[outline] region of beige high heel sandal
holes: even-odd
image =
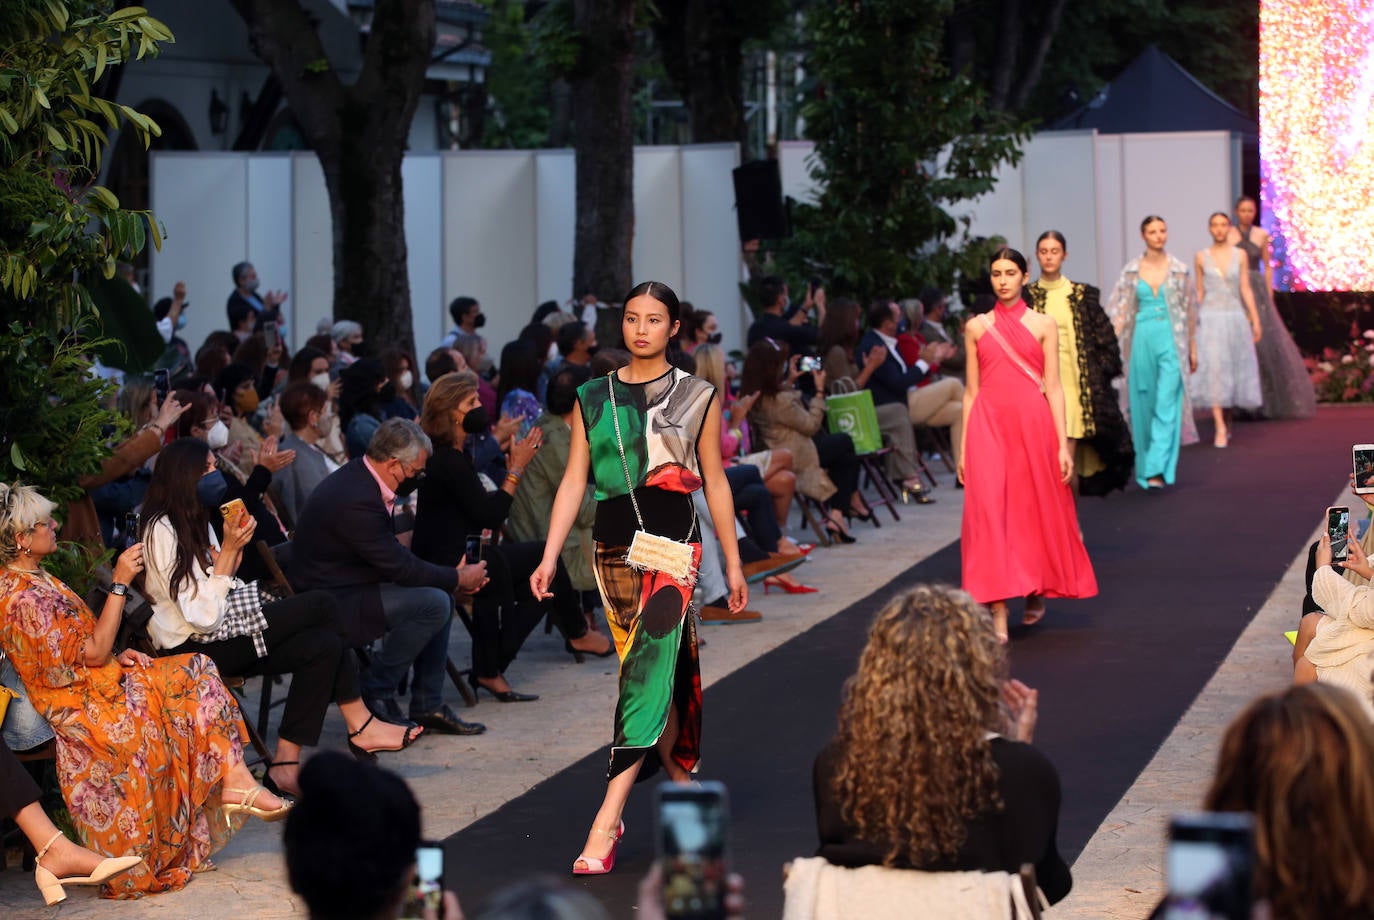
[[[65,885],[82,886],[98,885],[126,872],[143,862],[142,858],[137,856],[109,857],[102,860],[89,876],[58,878],[49,870],[41,866],[41,861],[55,842],[64,835],[59,830],[48,841],[36,855],[35,881],[47,906],[52,906],[65,900],[66,894],[63,889]]]
[[[236,794],[242,797],[240,802],[224,802],[221,807],[227,824],[231,824],[233,816],[240,814],[251,815],[269,823],[283,820],[291,809],[292,803],[284,800],[279,808],[272,810],[260,808],[254,804],[257,798],[266,790],[260,785],[252,790],[228,789],[223,791]]]

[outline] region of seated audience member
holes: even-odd
[[[1036,719],[1036,693],[1017,681],[1004,681],[1005,653],[994,632],[990,613],[964,592],[946,586],[921,585],[891,600],[875,617],[855,675],[845,684],[837,734],[814,762],[814,788],[820,844],[817,855],[838,866],[876,865],[932,871],[1002,871],[1016,874],[1024,863],[1034,864],[1038,885],[1052,904],[1062,900],[1071,888],[1071,877],[1056,844],[1061,792],[1056,768],[1030,742]],[[1003,725],[998,701],[1009,707],[1011,724]]]
[[[336,370],[341,371],[365,355],[364,335],[362,327],[359,323],[349,320],[340,320],[331,327],[330,333],[336,348]]]
[[[683,342],[683,349],[689,353],[694,353],[698,347],[707,344],[720,346],[722,341],[722,334],[718,321],[713,313],[709,311],[694,311],[688,335]]]
[[[338,346],[329,330],[332,330],[332,321],[323,320],[321,325],[328,324],[326,330],[307,339],[304,347],[314,349],[324,354],[329,361],[331,373],[336,373],[338,362]]]
[[[755,284],[757,300],[761,305],[758,317],[748,330],[746,344],[750,347],[765,339],[788,344],[793,355],[814,354],[818,340],[818,328],[807,320],[813,303],[817,311],[817,323],[823,322],[826,314],[824,291],[820,288],[814,300],[809,286],[805,302],[789,316],[784,313],[789,303],[788,286],[778,275],[766,275]]]
[[[401,349],[393,348],[384,351],[381,356],[383,370],[387,377],[395,386],[395,397],[383,406],[384,418],[399,417],[413,420],[418,418],[418,407],[420,403],[420,387],[415,372],[415,362],[409,353]]]
[[[444,374],[468,369],[466,362],[461,353],[454,349],[441,347],[432,351],[426,359],[425,368],[425,375],[427,380],[431,384]]]
[[[491,363],[487,355],[487,345],[483,336],[463,334],[456,339],[453,346],[463,357],[468,369],[477,374],[478,378],[479,396],[490,417],[496,418],[499,406],[496,389],[491,383],[483,368],[490,368]]]
[[[481,724],[462,722],[443,700],[454,593],[474,593],[486,583],[485,564],[478,561],[443,567],[423,561],[395,539],[392,516],[396,498],[414,491],[433,449],[429,439],[414,421],[391,419],[379,427],[364,456],[350,461],[319,484],[304,505],[296,526],[288,575],[296,590],[324,589],[334,594],[346,632],[345,645],[358,646],[383,638],[362,682],[363,701],[377,717],[399,724],[407,723],[396,697],[401,680],[412,668],[410,720],[437,733],[476,734],[485,730]]]
[[[529,343],[533,348],[539,362],[540,368],[534,393],[539,405],[542,406],[546,403],[548,382],[562,363],[557,348],[554,329],[542,322],[535,321],[529,324],[522,329],[518,337],[519,341]]]
[[[280,398],[283,416],[291,432],[282,439],[280,450],[294,452],[293,462],[272,474],[272,485],[279,511],[294,523],[315,487],[340,466],[321,447],[331,425],[332,418],[326,414],[328,402],[325,391],[308,380],[289,385]]]
[[[965,376],[966,356],[962,343],[962,335],[953,334],[944,326],[948,308],[946,296],[939,288],[927,287],[921,291],[919,299],[924,311],[924,321],[916,331],[928,342],[937,343],[945,343],[955,350],[941,361],[941,373],[961,379]]]
[[[963,383],[953,378],[934,379],[932,368],[952,353],[951,347],[942,343],[922,343],[910,362],[901,355],[898,342],[900,310],[891,300],[877,300],[870,306],[868,314],[869,329],[859,341],[859,354],[866,354],[879,344],[888,351],[884,362],[874,371],[868,382],[876,406],[895,404],[907,406],[911,424],[933,427],[951,427],[950,438],[956,457],[962,429]]]
[[[210,340],[220,333],[214,333],[200,347],[196,352],[194,358],[194,375],[213,383],[220,374],[231,362],[231,351],[218,342]],[[239,341],[231,336],[235,349]]]
[[[233,354],[233,363],[241,364],[247,367],[253,372],[255,385],[260,401],[266,401],[276,388],[281,369],[280,364],[285,350],[279,342],[269,350],[262,334],[256,333],[240,344]]]
[[[572,422],[577,408],[577,388],[589,378],[586,368],[569,367],[558,370],[549,383],[547,411],[538,419],[537,426],[542,432],[541,446],[526,465],[524,474],[514,492],[507,522],[511,536],[520,542],[544,542],[547,538],[551,508],[569,458]],[[597,591],[592,564],[594,546],[591,534],[595,510],[594,490],[588,485],[577,518],[560,555],[574,588],[579,591]]]
[[[557,347],[563,363],[585,367],[589,364],[591,356],[597,346],[595,330],[579,320],[563,324],[557,332]]]
[[[859,350],[860,328],[860,310],[856,301],[842,297],[830,306],[820,334],[819,349],[823,358],[823,367],[833,392],[839,392],[840,381],[847,378],[859,389],[869,388],[874,375],[891,356],[883,342],[872,342],[866,350]],[[875,413],[881,434],[892,449],[887,456],[886,474],[905,490],[915,495],[918,504],[930,501],[923,491],[916,456],[916,441],[905,400],[879,403],[878,394],[873,393]]]
[[[201,653],[212,659],[223,677],[290,675],[276,750],[263,782],[272,792],[299,794],[297,777],[302,747],[317,745],[329,702],[337,702],[348,726],[350,747],[363,756],[407,747],[420,731],[374,721],[360,699],[356,658],[344,647],[333,596],[321,590],[308,591],[264,604],[256,582],[244,583],[237,578],[245,549],[252,543],[256,522],[250,517],[221,525],[225,535],[221,544],[210,525],[211,513],[192,498],[202,477],[219,475],[207,444],[196,439],[181,439],[163,450],[144,504],[143,544],[146,550],[145,588],[154,610],[146,629],[155,647],[170,655]]]
[[[1294,649],[1295,682],[1317,681],[1344,687],[1356,697],[1369,721],[1374,724],[1374,599],[1367,584],[1356,586],[1332,564],[1332,544],[1328,534],[1323,533],[1317,545],[1310,593],[1321,611],[1304,615]],[[1363,580],[1374,578],[1374,570],[1362,545],[1352,531],[1348,538],[1348,557],[1341,568]]]
[[[415,872],[415,851],[421,840],[420,806],[403,780],[397,774],[326,751],[312,758],[301,772],[302,796],[286,823],[283,844],[290,888],[305,901],[311,920],[395,920],[401,915]],[[455,894],[444,892],[442,913],[431,920],[463,920]]]
[[[98,521],[99,531],[104,547],[123,548],[123,527],[126,514],[137,509],[146,490],[153,455],[135,468],[89,489],[87,493]],[[117,398],[117,407],[139,432],[151,427],[161,435],[165,429],[155,426],[158,407],[157,395],[151,378],[127,376]]]
[[[395,399],[395,385],[388,378],[379,360],[372,358],[362,358],[345,368],[340,374],[339,418],[344,432],[345,446],[349,457],[355,459],[363,456],[372,437],[386,418],[384,406]]]
[[[0,646],[12,662],[35,707],[58,735],[59,780],[73,822],[82,839],[99,852],[140,856],[145,864],[106,881],[103,895],[122,899],[181,888],[235,833],[234,817],[252,815],[272,822],[286,816],[288,804],[260,787],[242,760],[238,710],[210,658],[198,654],[155,659],[129,648],[115,655],[113,649],[129,584],[143,569],[143,546],[136,543],[119,556],[113,568],[114,584],[97,617],[67,586],[41,569],[42,560],[57,549],[59,527],[52,517],[55,506],[30,486],[0,484]]]
[[[292,357],[288,366],[286,384],[308,381],[327,391],[332,383],[330,376],[330,361],[325,353],[313,347],[307,346],[298,350]]]
[[[449,304],[449,311],[455,326],[440,343],[440,347],[456,347],[459,337],[464,335],[473,336],[479,335],[477,331],[485,325],[486,319],[477,300],[469,296],[458,296]]]
[[[463,561],[467,536],[501,530],[526,467],[542,443],[543,431],[537,427],[510,446],[508,471],[497,490],[488,493],[461,447],[466,430],[484,428],[487,422],[476,392],[476,375],[466,372],[444,376],[431,387],[423,407],[421,424],[434,443],[419,490],[418,508],[412,544],[417,556],[437,565],[453,565]],[[504,675],[530,632],[550,608],[529,593],[529,577],[542,561],[543,542],[506,543],[483,548],[489,582],[473,599],[473,665],[469,679],[474,688],[483,687],[503,702],[526,701],[536,697],[513,692]],[[572,649],[599,655],[614,652],[609,638],[588,631],[578,596],[561,564],[552,585],[554,618]]]
[[[280,422],[274,418],[277,428],[264,427],[262,433],[254,427],[251,420],[258,410],[259,400],[253,373],[246,365],[231,363],[215,379],[215,391],[220,406],[227,410],[228,448],[220,457],[231,465],[240,479],[247,479],[252,470],[248,460],[261,448],[265,436],[280,437]]]
[[[788,449],[792,455],[798,490],[808,497],[830,505],[825,529],[841,542],[855,542],[848,530],[846,517],[852,514],[866,520],[871,514],[858,491],[859,463],[849,435],[824,432],[825,407],[823,398],[815,398],[807,405],[794,385],[800,373],[797,358],[788,361],[785,352],[769,338],[752,345],[746,357],[741,378],[741,396],[758,395],[747,420],[757,441],[773,449]],[[823,392],[826,378],[823,371],[814,371],[812,375],[818,393]]]
[[[129,871],[143,862],[139,856],[104,857],[66,838],[52,822],[39,803],[40,789],[4,741],[0,739],[0,818],[12,818],[38,855],[35,864],[35,880],[46,903],[51,906],[65,900],[64,885],[98,885]]]
[[[337,464],[341,464],[348,459],[344,445],[342,427],[339,421],[337,405],[342,386],[338,380],[331,379],[330,370],[331,365],[328,354],[308,345],[293,355],[288,371],[287,384],[309,381],[326,393],[327,399],[318,428],[323,437],[315,445]]]
[[[588,368],[592,378],[605,376],[629,364],[631,357],[628,351],[620,348],[607,348],[603,347],[593,356]]]
[[[1374,875],[1368,867],[1368,853],[1374,852],[1374,736],[1363,708],[1350,692],[1338,686],[1308,684],[1265,695],[1251,703],[1230,725],[1222,738],[1217,767],[1202,809],[1213,812],[1248,812],[1254,815],[1255,856],[1254,891],[1276,920],[1326,920],[1374,917]],[[1163,904],[1151,917],[1165,917]]]
[[[725,354],[720,345],[708,342],[697,346],[692,355],[698,376],[715,386],[722,401],[722,456],[728,479],[739,474],[730,471],[741,466],[754,466],[772,498],[775,522],[785,522],[795,494],[796,482],[791,451],[784,448],[753,450],[747,417],[758,397],[755,393],[745,397],[736,397],[727,377]],[[795,552],[795,544],[784,538],[784,552]],[[737,487],[732,479],[732,492]]]
[[[543,362],[532,343],[525,341],[518,341],[507,344],[502,350],[497,401],[501,418],[518,418],[519,424],[513,434],[518,438],[523,438],[533,427],[543,413],[542,407],[536,394]]]

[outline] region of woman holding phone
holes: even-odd
[[[1073,458],[1066,439],[1057,327],[1053,318],[1029,310],[1021,296],[1028,272],[1024,256],[1015,250],[1002,246],[990,260],[990,280],[998,301],[992,312],[971,319],[965,326],[966,351],[969,357],[964,403],[963,447],[959,452],[959,476],[966,488],[962,527],[963,589],[992,610],[997,638],[1008,641],[1008,598],[1027,597],[1022,625],[1033,625],[1045,616],[1044,597],[1081,598],[1097,594],[1097,582],[1078,527],[1072,490]]]
[[[643,282],[625,296],[621,331],[632,361],[622,369],[589,381],[578,389],[579,412],[574,412],[568,465],[554,502],[543,560],[529,580],[535,598],[549,597],[563,543],[578,514],[589,472],[595,476],[597,508],[593,531],[596,577],[620,660],[619,694],[606,792],[573,873],[583,875],[610,873],[624,828],[621,816],[633,784],[662,765],[672,781],[688,782],[700,761],[701,691],[694,620],[687,614],[702,549],[690,494],[702,487],[725,558],[731,613],[744,609],[748,594],[735,539],[733,504],[718,448],[722,413],[713,386],[670,365],[665,352],[679,330],[680,306],[674,291],[660,282]],[[698,443],[711,447],[699,455]]]

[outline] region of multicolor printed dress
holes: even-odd
[[[607,779],[630,767],[659,741],[673,709],[677,711],[679,731],[671,756],[686,772],[695,772],[700,756],[702,694],[694,620],[687,613],[694,585],[679,583],[662,573],[632,569],[624,560],[638,525],[630,497],[631,482],[648,532],[693,544],[694,563],[700,563],[701,548],[690,494],[703,486],[698,463],[698,441],[715,390],[709,383],[676,368],[649,382],[637,384],[624,383],[616,373],[588,381],[579,388],[579,404],[588,439],[598,505],[593,530],[596,578],[620,661],[619,696]],[[625,455],[623,467],[610,408],[612,385]],[[658,770],[658,757],[647,756],[637,779],[644,779]]]
[[[76,594],[57,580],[0,568],[0,644],[15,666],[34,706],[56,731],[58,780],[82,844],[107,856],[139,855],[146,862],[101,887],[103,897],[128,898],[181,889],[231,837],[242,819],[229,826],[221,811],[222,780],[242,758],[238,710],[209,658],[199,654],[156,658],[148,668],[124,668],[113,657],[96,668],[83,664],[83,647],[94,631],[96,618]]]

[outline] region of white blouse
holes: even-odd
[[[147,629],[155,646],[162,650],[180,646],[194,633],[213,632],[226,612],[229,590],[242,584],[236,577],[213,574],[211,566],[192,566],[191,575],[174,597],[170,588],[170,577],[175,564],[177,538],[171,523],[164,515],[152,521],[144,541],[145,591],[154,609]],[[217,551],[221,546],[211,527],[209,535],[211,544]]]

